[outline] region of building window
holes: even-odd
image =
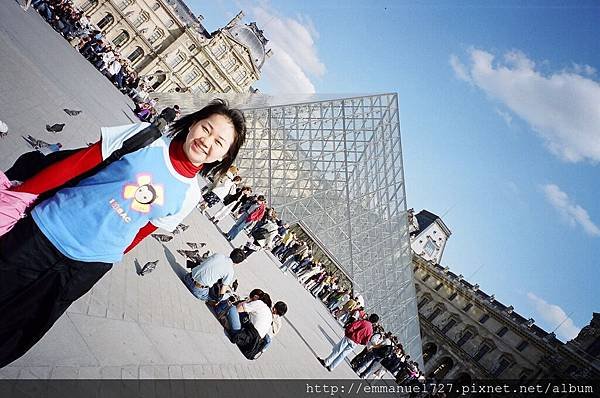
[[[119,5],[119,9],[122,11],[126,9],[127,7],[133,3],[133,0],[122,0],[120,4]]]
[[[219,58],[223,55],[224,55],[227,49],[225,45],[223,44],[219,44],[216,48],[212,48],[211,51],[215,56],[215,57]]]
[[[157,11],[160,7],[160,6],[157,2],[153,4],[152,7],[152,11]]]
[[[466,331],[461,337],[456,344],[460,347],[464,345],[473,335],[470,331]]]
[[[148,39],[148,41],[152,44],[156,42],[161,38],[163,37],[163,33],[161,29],[155,29],[155,30],[152,34]]]
[[[501,358],[497,366],[493,372],[493,375],[496,377],[500,376],[501,373],[510,366],[510,362],[505,358]]]
[[[88,0],[81,8],[84,13],[86,13],[96,6],[98,2],[98,0]]]
[[[230,71],[235,65],[235,59],[232,57],[230,56],[226,58],[222,64],[223,68],[227,71]]]
[[[428,274],[423,277],[423,282],[425,282],[430,278],[430,274],[429,276]]]
[[[101,30],[102,30],[113,23],[114,21],[114,17],[110,14],[108,14],[102,18],[97,24],[98,28]]]
[[[184,80],[186,84],[189,84],[201,75],[199,73],[196,69],[194,69],[185,76],[185,80]]]
[[[482,344],[478,351],[474,356],[473,359],[476,361],[478,361],[491,350],[491,347],[486,344]]]
[[[484,316],[483,314],[479,320],[479,323],[483,324],[489,319],[489,315],[488,314],[484,314]]]
[[[443,284],[441,281],[435,288],[436,291],[438,291],[442,288]]]
[[[234,79],[237,82],[235,83],[241,84],[245,77],[246,77],[247,73],[245,70],[241,70],[237,72],[236,73]]]
[[[195,43],[194,45],[193,43],[189,45],[188,48],[188,49],[190,52],[195,50],[196,48]]]
[[[500,337],[504,336],[508,330],[508,328],[506,327],[502,327],[502,328],[498,330],[496,334]]]
[[[170,65],[173,69],[175,68],[184,61],[185,61],[186,57],[182,52],[178,52],[175,56]]]
[[[174,24],[174,21],[170,19],[169,19],[166,24],[167,28],[171,28]]]
[[[452,293],[452,295],[450,295],[448,299],[451,301],[455,299],[457,296],[457,292],[453,292],[455,293]]]
[[[127,31],[123,31],[112,41],[114,46],[117,47],[121,46],[129,40],[130,36],[128,32]]]
[[[419,303],[418,304],[418,308],[421,308],[429,302],[431,300],[427,297],[423,297]]]
[[[432,322],[435,318],[441,314],[442,310],[438,308],[437,308],[427,317],[428,321]]]
[[[435,252],[437,249],[437,247],[435,243],[432,239],[428,237],[428,240],[424,248],[425,253],[429,256],[432,256]]]
[[[467,303],[463,309],[464,312],[468,312],[472,307],[472,305],[473,304],[469,303],[468,304]]]
[[[457,322],[453,319],[451,319],[443,328],[441,331],[442,334],[446,334],[456,323]]]
[[[145,22],[149,20],[149,15],[148,13],[144,11],[145,12],[141,12],[133,22],[133,26],[137,29],[138,28]]]
[[[527,341],[525,340],[523,340],[516,348],[517,350],[521,352],[522,351],[529,345]]]
[[[128,57],[132,64],[133,63],[138,60],[138,59],[144,55],[144,52],[141,47],[137,46],[134,50]]]
[[[209,82],[205,80],[199,84],[198,89],[200,91],[206,93],[210,92],[213,88],[212,84]]]

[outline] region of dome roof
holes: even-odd
[[[253,61],[257,68],[261,68],[264,62],[266,55],[265,45],[267,41],[262,34],[262,31],[258,30],[255,23],[249,25],[237,24],[228,29],[234,39],[247,47],[250,51]]]

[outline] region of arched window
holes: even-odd
[[[244,70],[238,70],[235,75],[234,79],[236,83],[241,84],[242,82],[245,78],[247,74],[248,73]]]
[[[189,43],[188,46],[188,50],[191,52],[195,50],[196,49],[196,45],[192,43]]]
[[[152,5],[152,9],[153,11],[157,11],[160,7],[159,3],[155,2],[157,3],[155,3]]]
[[[220,43],[215,47],[211,48],[211,52],[215,55],[215,57],[219,58],[226,53],[227,49],[225,45],[226,44]]]
[[[203,80],[198,86],[198,91],[200,91],[206,93],[210,92],[213,88],[212,84],[206,80]]]
[[[112,40],[114,47],[121,46],[129,40],[130,36],[128,32],[124,30]]]
[[[113,23],[114,21],[114,17],[109,13],[108,12],[97,24],[98,28],[101,30],[102,30]]]
[[[152,87],[155,91],[166,79],[166,75],[165,75],[162,70],[158,70],[157,72],[156,70],[155,77],[156,81],[155,82],[152,86]]]
[[[158,40],[164,36],[164,32],[160,28],[156,28],[152,34],[148,39],[148,41],[152,44],[153,44],[158,41]]]
[[[140,27],[143,23],[149,20],[149,13],[145,11],[142,11],[133,22],[133,26],[136,28]]]
[[[185,61],[186,57],[185,54],[179,51],[178,51],[174,58],[173,59],[170,64],[171,68],[175,68],[184,61]]]
[[[166,24],[167,28],[171,28],[174,24],[174,21],[171,19],[169,19]]]
[[[141,47],[140,48],[139,46],[135,48],[128,57],[132,64],[144,55],[144,52]]]

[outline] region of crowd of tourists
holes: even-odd
[[[317,260],[308,242],[299,237],[286,223],[279,218],[275,210],[268,207],[264,195],[252,193],[252,187],[243,184],[243,178],[234,166],[221,178],[208,187],[198,207],[202,212],[222,201],[223,207],[209,219],[217,224],[230,214],[236,222],[224,235],[231,242],[242,231],[246,231],[250,239],[246,244],[233,250],[239,250],[240,258],[262,250],[269,250],[281,263],[280,268],[285,275],[289,270],[309,292],[326,306],[333,316],[345,328],[345,336],[333,349],[332,353],[325,359],[319,358],[320,362],[330,371],[340,364],[357,345],[365,345],[363,351],[352,359],[351,366],[361,378],[381,379],[388,372],[396,378],[397,383],[407,385],[425,382],[425,377],[417,362],[413,361],[397,338],[390,332],[385,332],[379,321],[379,315],[366,313],[364,297],[358,293],[354,293],[347,278],[343,279],[339,270],[328,269],[321,261]],[[234,319],[233,324],[238,325]]]
[[[86,15],[73,4],[71,0],[33,0],[30,5],[38,11],[41,16],[77,50],[124,94],[128,95],[135,103],[140,105],[136,108],[136,113],[142,121],[148,121],[157,114],[156,99],[151,99],[150,95],[153,90],[149,76],[139,76],[138,72],[132,67],[132,61],[121,53],[120,45],[115,45],[108,40],[102,30],[91,23],[90,17]]]

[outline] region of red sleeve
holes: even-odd
[[[89,147],[79,150],[68,157],[46,168],[20,185],[14,188],[13,191],[32,193],[38,195],[61,186],[73,178],[78,176],[92,169],[103,161],[100,141]]]
[[[126,249],[123,253],[127,253],[140,243],[142,240],[153,232],[157,230],[158,227],[155,226],[149,222],[145,225],[145,226],[141,228],[131,243]]]

